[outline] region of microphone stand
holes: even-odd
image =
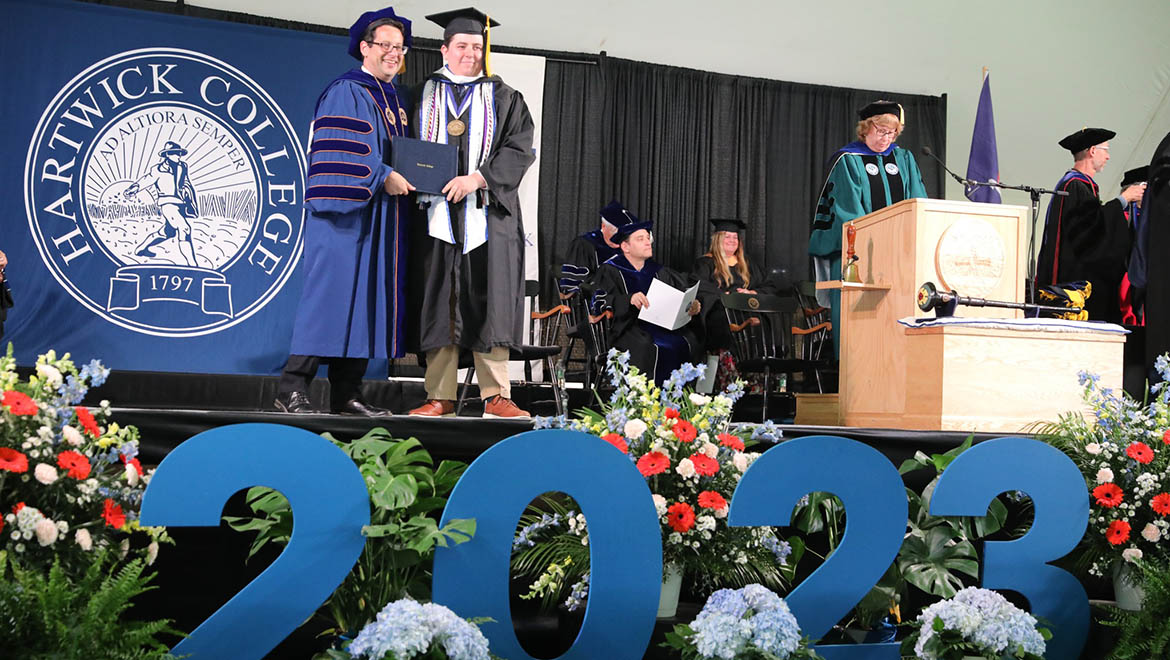
[[[1035,245],[1036,227],[1039,215],[1040,199],[1041,194],[1048,194],[1056,196],[1068,196],[1068,192],[1040,188],[1024,185],[1012,185],[993,180],[982,182],[970,180],[969,182],[973,190],[978,186],[988,186],[1003,189],[1015,190],[1027,192],[1030,196],[1031,218],[1029,229],[1027,263],[1028,268],[1027,279],[1028,294],[1027,300],[1033,303],[1036,299],[1036,260]]]
[[[993,180],[982,182],[962,177],[951,171],[943,161],[935,155],[929,147],[923,147],[922,152],[936,161],[958,182],[964,186],[964,192],[965,196],[980,186],[986,186],[1028,192],[1031,200],[1031,218],[1029,229],[1027,262],[1028,270],[1027,275],[1028,301],[1035,302],[1035,290],[1036,268],[1035,245],[1036,226],[1039,216],[1040,194],[1050,194],[1056,196],[1068,196],[1068,191],[1058,191],[1022,185],[1011,185]]]

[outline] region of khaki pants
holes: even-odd
[[[450,345],[427,352],[427,366],[425,374],[425,387],[428,399],[455,401],[457,396],[458,381],[457,377],[459,346]],[[508,374],[508,364],[509,348],[496,346],[489,353],[473,352],[476,377],[482,398],[487,399],[498,395],[510,399],[510,384]]]

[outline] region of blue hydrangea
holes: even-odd
[[[1029,614],[1017,608],[1001,595],[993,591],[970,587],[959,591],[953,598],[935,603],[923,610],[917,620],[920,625],[919,637],[915,645],[915,656],[923,660],[936,660],[939,656],[932,650],[925,647],[934,636],[933,624],[936,619],[941,620],[946,629],[956,631],[966,640],[979,646],[987,654],[1016,656],[1023,652],[1044,655],[1045,643],[1042,636],[1036,629],[1036,619]]]
[[[431,603],[423,604],[407,599],[388,603],[374,620],[362,629],[346,650],[354,657],[382,658],[387,656],[405,660],[427,654],[437,642],[450,660],[486,660],[490,658],[488,642],[476,626],[460,618],[445,607]]]
[[[777,595],[761,585],[752,584],[737,590],[723,589],[713,593],[690,627],[694,632],[692,641],[701,657],[731,660],[741,656],[749,646],[785,658],[801,646],[802,640],[798,624],[785,602]]]

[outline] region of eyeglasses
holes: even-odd
[[[877,137],[883,138],[888,137],[896,137],[898,132],[896,129],[892,130],[883,129],[875,127],[874,126],[873,130]]]
[[[409,48],[401,44],[393,44],[386,42],[381,42],[367,41],[367,43],[380,48],[385,52],[392,53],[406,54],[408,52]]]

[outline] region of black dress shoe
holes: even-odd
[[[278,394],[274,402],[275,407],[282,412],[306,414],[315,412],[311,405],[307,395],[303,392],[299,391],[292,391],[294,392]]]
[[[359,399],[356,398],[348,400],[339,406],[334,406],[331,411],[335,414],[372,417],[388,416],[392,414],[390,410],[375,407],[368,404]]]

